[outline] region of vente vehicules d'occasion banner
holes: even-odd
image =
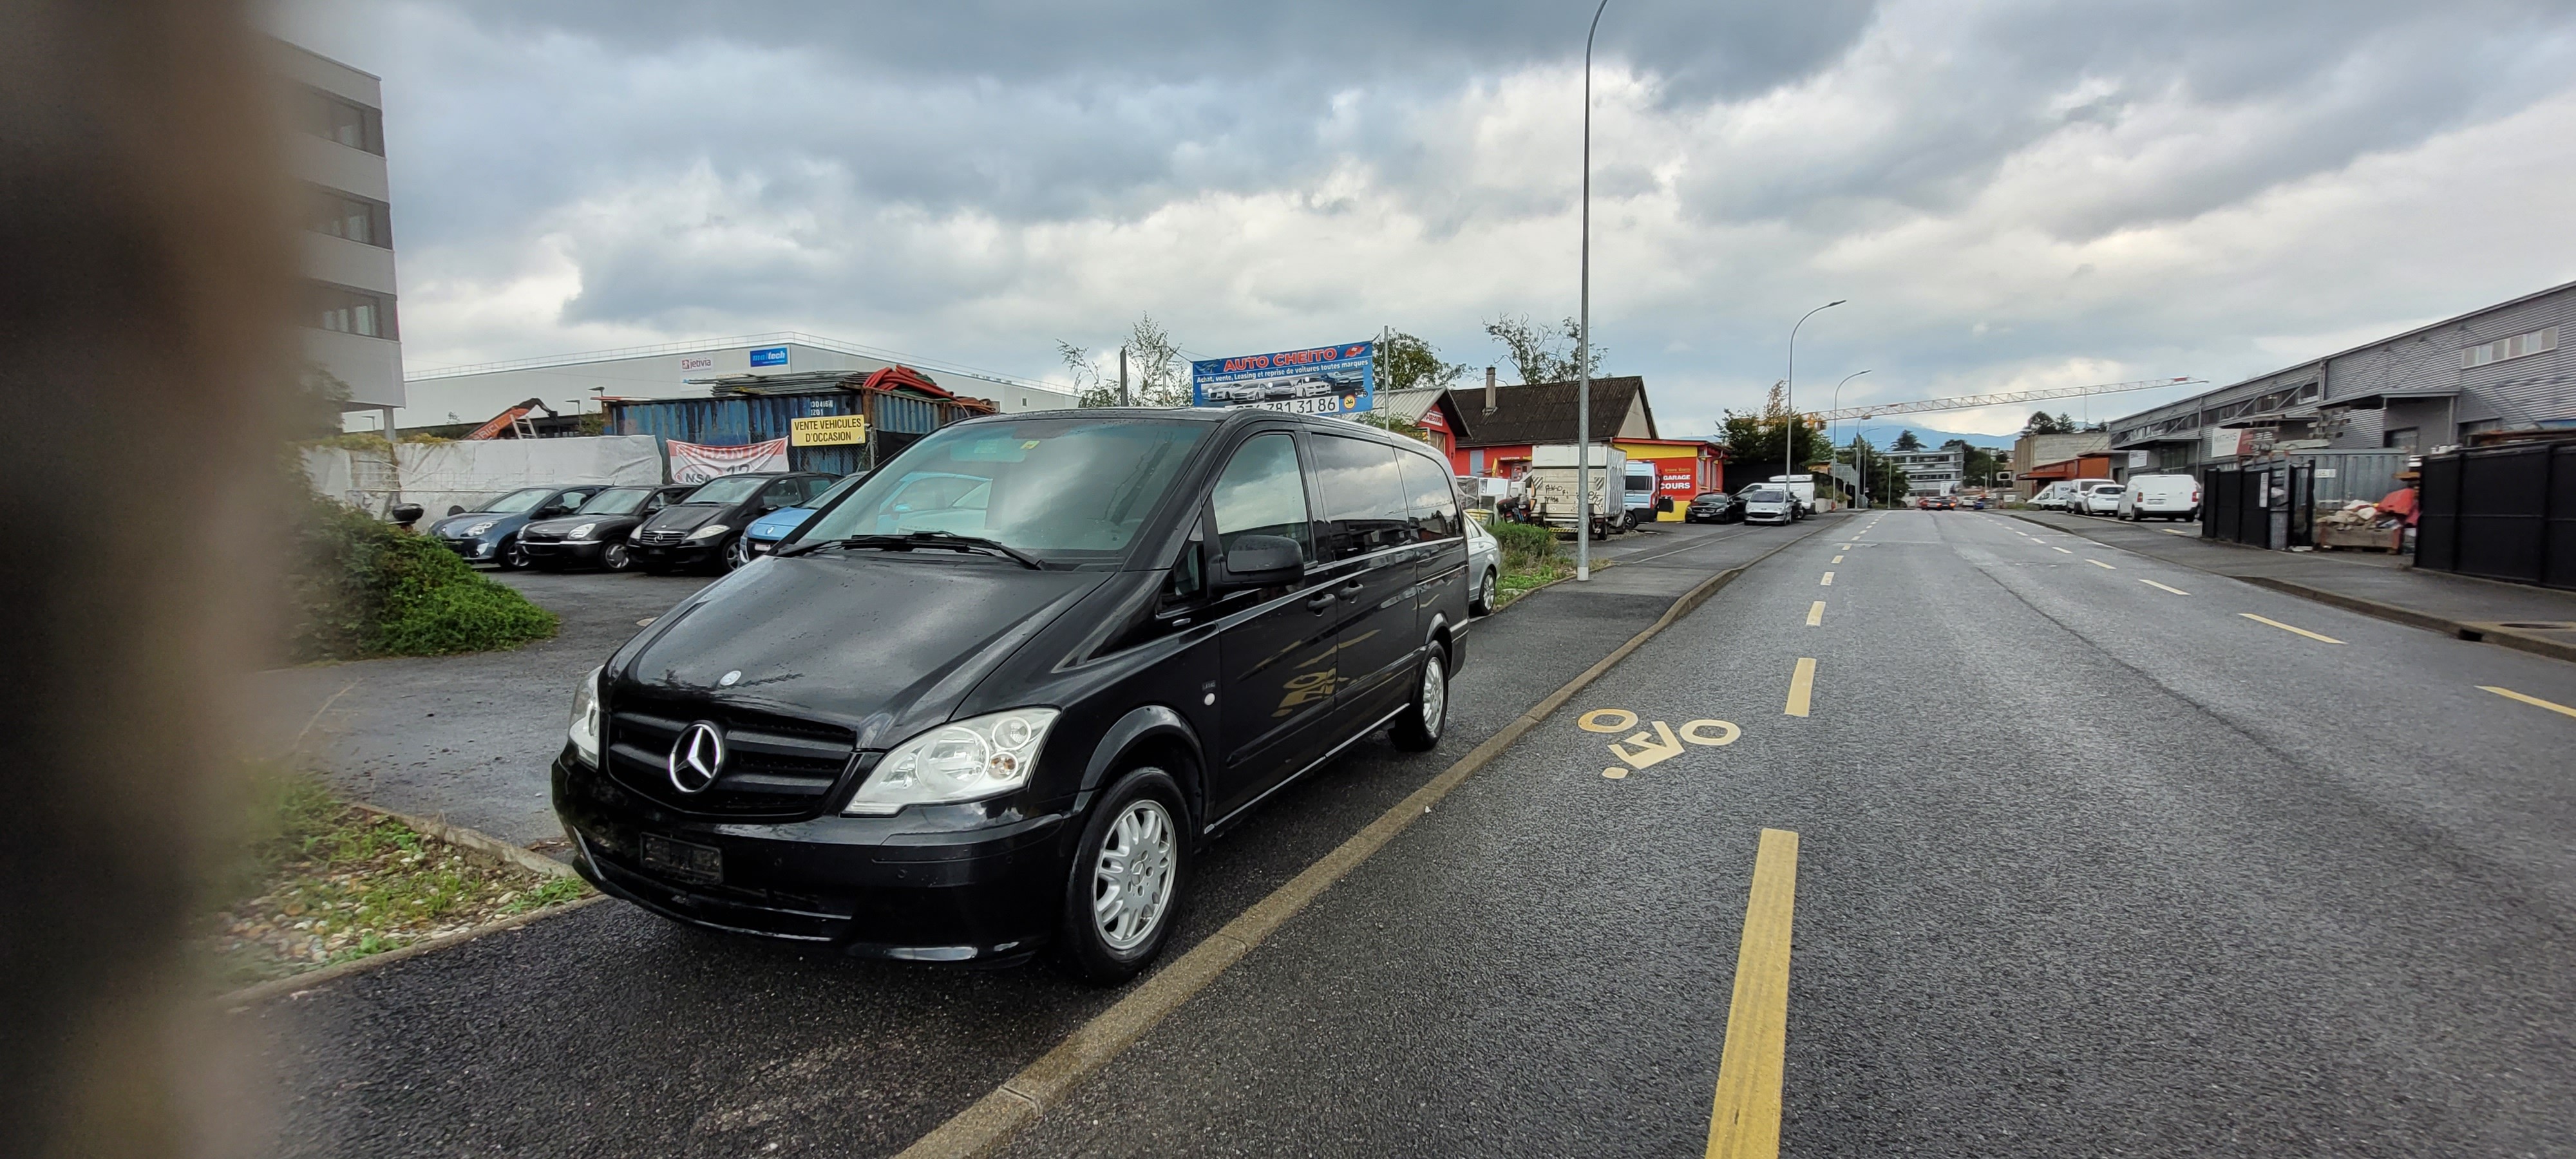
[[[1193,362],[1193,404],[1200,407],[1254,407],[1304,414],[1349,415],[1374,409],[1373,341]]]

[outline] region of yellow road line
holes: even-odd
[[[2073,554],[2070,550],[2062,547],[2057,547],[2051,544],[2051,549],[2060,553]]]
[[[1822,617],[1826,606],[1825,601],[1820,600],[1813,602],[1807,614],[1806,621],[1807,626],[1820,626]]]
[[[1837,564],[1842,563],[1845,557],[1838,554],[1831,561],[1832,563]]]
[[[1817,662],[1814,658],[1802,658],[1797,661],[1784,712],[1785,716],[1808,717]]]
[[[2141,578],[2139,582],[2172,594],[2188,596],[2190,593],[2161,583],[2150,579]]]
[[[2307,630],[2251,613],[2239,613],[2244,617],[2264,624],[2330,644],[2342,644],[2344,641]]]
[[[2496,686],[2476,686],[2483,690],[2514,700],[2576,718],[2576,709],[2571,707]]]
[[[1832,586],[1835,573],[1831,571],[1827,571],[1823,573],[1819,586]]]
[[[1760,836],[1744,922],[1705,1155],[1710,1159],[1774,1159],[1779,1154],[1787,1003],[1799,834],[1787,830],[1764,829]]]
[[[2117,570],[2117,568],[2101,561],[2092,559],[2088,559],[2084,562],[2109,570]]]

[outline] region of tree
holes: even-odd
[[[1442,389],[1453,387],[1471,369],[1467,364],[1445,362],[1440,358],[1438,349],[1426,340],[1406,332],[1395,332],[1377,344],[1375,370],[1378,390]]]
[[[1523,384],[1572,381],[1586,368],[1578,363],[1574,354],[1581,329],[1575,318],[1566,318],[1556,331],[1536,327],[1526,315],[1503,315],[1484,324],[1485,331],[1505,348],[1505,356]],[[1590,344],[1586,353],[1591,375],[1598,377],[1607,352],[1598,342]]]
[[[2071,419],[2066,412],[2059,412],[2054,421],[2058,433],[2079,433],[2083,428]]]
[[[1904,429],[1892,445],[1891,450],[1902,452],[1918,451],[1923,448],[1923,444],[1913,431],[1909,429]]]
[[[1761,411],[1753,412],[1725,411],[1722,437],[1733,462],[1744,463],[1764,479],[1777,472],[1791,446],[1791,431],[1795,434],[1794,452],[1788,460],[1801,465],[1817,462],[1827,452],[1821,432],[1802,416],[1792,423],[1783,385],[1775,383]]]
[[[300,367],[295,390],[290,397],[287,425],[290,439],[320,439],[342,434],[342,414],[351,394],[350,387],[317,363],[307,362]],[[385,432],[389,439],[394,432]]]
[[[1941,448],[1946,450],[1955,449],[1962,453],[1961,480],[1963,484],[1975,486],[1992,486],[1994,475],[1999,465],[1994,451],[1969,443],[1966,439],[1954,438],[1945,441]]]
[[[1862,477],[1864,491],[1875,505],[1892,506],[1900,504],[1910,486],[1910,479],[1904,471],[1889,464],[1866,439],[1856,438],[1853,445],[1837,452],[1838,461],[1852,464]]]
[[[2025,435],[2038,435],[2066,433],[2059,420],[2042,411],[2034,411],[2027,421],[2021,433]]]
[[[1193,402],[1189,364],[1176,340],[1147,313],[1141,314],[1123,346],[1127,353],[1129,377],[1128,405],[1155,407],[1185,407]],[[1059,354],[1071,374],[1077,391],[1077,407],[1121,406],[1120,391],[1114,366],[1115,350],[1095,358],[1086,348],[1058,339]]]

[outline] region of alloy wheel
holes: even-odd
[[[1424,733],[1433,738],[1440,736],[1445,720],[1445,666],[1436,655],[1424,664],[1419,698],[1421,727]]]
[[[724,557],[728,570],[737,569],[749,563],[746,538],[738,536],[726,547]]]
[[[607,570],[622,571],[627,569],[631,561],[627,544],[620,542],[607,544],[603,549],[602,562]]]
[[[1498,584],[1494,570],[1489,569],[1483,576],[1480,604],[1489,612],[1495,608],[1498,595]]]
[[[1170,815],[1159,801],[1149,798],[1133,801],[1105,833],[1094,869],[1093,914],[1103,944],[1123,953],[1147,942],[1155,933],[1169,906],[1176,851],[1176,832]]]

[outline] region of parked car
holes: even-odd
[[[581,874],[607,893],[678,922],[909,961],[1008,962],[1048,950],[1075,976],[1104,985],[1135,976],[1163,950],[1202,845],[1285,785],[1380,729],[1403,751],[1430,751],[1442,737],[1468,609],[1467,542],[1447,464],[1423,444],[1350,423],[1247,408],[998,414],[931,432],[802,528],[770,558],[691,595],[583,679],[551,786]],[[978,506],[896,508],[919,480],[949,474],[982,478]]]
[[[1479,522],[1473,518],[1462,521],[1468,544],[1469,608],[1476,615],[1490,614],[1495,608],[1498,598],[1501,551],[1499,540]]]
[[[841,478],[824,491],[800,506],[783,508],[762,516],[751,523],[743,535],[746,556],[754,558],[770,553],[779,543],[816,512],[852,489],[865,478],[867,472],[859,472]]]
[[[1722,491],[1703,492],[1694,497],[1684,514],[1684,522],[1689,523],[1710,522],[1714,523],[1737,522],[1744,518],[1743,506],[1734,496]]]
[[[2110,514],[2116,512],[2124,487],[2121,483],[2105,480],[2091,480],[2082,482],[2071,504],[2071,508],[2076,514],[2089,515]]]
[[[486,563],[509,569],[525,568],[530,560],[519,543],[521,530],[532,521],[569,515],[607,485],[591,484],[567,487],[545,486],[514,490],[469,512],[455,513],[433,525],[430,533],[471,563]]]
[[[528,562],[543,571],[579,566],[597,567],[611,571],[624,571],[633,564],[627,543],[630,534],[641,522],[696,489],[692,484],[610,487],[596,493],[569,516],[528,523],[520,532],[518,543]]]
[[[1935,495],[1924,497],[1920,508],[1929,511],[1955,510],[1957,505],[1952,497]]]
[[[2115,514],[2122,519],[2142,522],[2148,517],[2159,517],[2169,520],[2185,520],[2198,518],[2201,492],[2198,480],[2189,475],[2167,474],[2134,475],[2128,480],[2119,498]]]
[[[749,561],[742,544],[742,533],[757,517],[782,508],[803,505],[830,485],[833,476],[808,472],[730,474],[704,483],[683,499],[644,521],[629,538],[629,550],[638,568],[656,574],[710,567],[728,570]]]
[[[1745,523],[1773,523],[1788,524],[1797,519],[1797,505],[1788,491],[1775,485],[1753,485],[1739,493],[1743,513],[1741,517]]]

